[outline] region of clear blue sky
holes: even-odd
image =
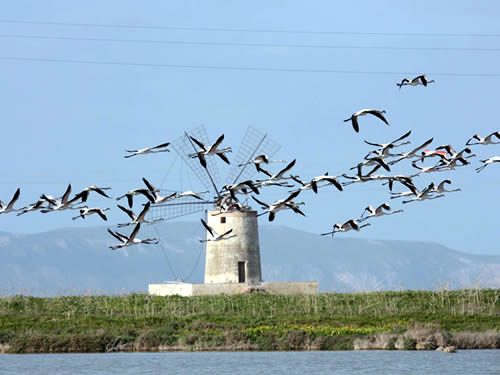
[[[412,129],[412,146],[434,136],[434,146],[450,143],[459,149],[474,132],[485,135],[500,129],[495,110],[498,103],[500,52],[484,49],[500,49],[499,3],[494,1],[347,2],[223,1],[200,2],[130,1],[17,1],[0,4],[1,127],[2,131],[0,199],[8,201],[17,187],[22,187],[21,205],[36,201],[41,192],[58,196],[70,182],[76,190],[90,184],[111,185],[115,196],[142,185],[143,175],[158,185],[175,158],[175,153],[123,159],[123,149],[153,145],[176,139],[184,131],[204,123],[212,140],[224,132],[226,145],[237,147],[249,124],[267,134],[283,146],[277,157],[298,160],[294,171],[306,179],[322,173],[339,174],[356,164],[370,148],[361,140],[388,141]],[[471,168],[421,177],[418,182],[419,187],[448,178],[463,191],[439,200],[408,205],[403,214],[373,220],[372,226],[354,235],[362,238],[436,241],[456,249],[474,252],[500,253],[498,193],[500,166],[490,166],[477,176]],[[377,205],[389,199],[386,189],[375,184],[348,187],[343,194],[326,188],[317,195],[304,192],[306,219],[285,211],[279,214],[274,225],[284,225],[319,233],[329,230],[333,223],[359,216],[367,204]],[[66,226],[102,225],[95,216],[83,222],[72,222],[70,212],[49,214],[0,215],[0,230],[16,232],[38,232]],[[360,135],[342,120],[360,108],[386,109],[391,128],[372,118],[362,118]],[[173,169],[162,187],[169,189],[199,189],[194,179],[181,169]],[[426,89],[422,87],[399,89],[394,84],[406,75],[396,73],[426,73],[437,82]],[[273,47],[232,45],[121,42],[117,39],[262,44]],[[36,59],[136,63],[143,66],[43,62]],[[500,145],[475,148],[479,158],[500,155]],[[169,67],[164,65],[265,68],[279,71]],[[369,48],[318,48],[285,46],[297,44],[360,47]],[[302,33],[227,31],[231,29],[307,31]],[[284,191],[274,190],[261,198],[268,201],[284,197]],[[98,27],[89,24],[152,26],[160,28]],[[115,202],[96,199],[93,204],[115,208]],[[122,213],[111,214],[110,225],[124,220]],[[88,24],[84,26],[41,24],[35,22]],[[408,166],[395,168],[395,173],[412,171]],[[370,72],[374,74],[347,74],[334,71]],[[110,41],[75,40],[79,38],[114,39]],[[35,59],[20,62],[11,58]]]

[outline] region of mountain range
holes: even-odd
[[[174,279],[198,283],[203,280],[205,258],[202,245],[199,241],[203,234],[200,222],[167,222],[141,228],[141,237],[160,236],[162,245],[140,245],[114,251],[107,247],[116,242],[106,231],[105,227],[65,228],[42,233],[28,234],[15,234],[0,231],[0,295],[20,294],[49,296],[73,294],[114,294],[146,291],[149,283],[159,283]],[[427,289],[477,287],[500,288],[500,255],[477,255],[456,251],[436,243],[398,240],[369,240],[348,236],[325,237],[277,225],[261,225],[259,233],[263,280],[268,281],[319,281],[320,291],[336,291],[340,292],[413,289]]]

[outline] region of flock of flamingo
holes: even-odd
[[[451,171],[471,164],[469,159],[476,156],[472,151],[472,146],[500,144],[500,132],[496,131],[483,138],[475,133],[458,152],[450,145],[442,145],[432,149],[428,148],[433,141],[432,137],[409,151],[397,153],[395,149],[411,143],[407,139],[411,134],[411,130],[389,143],[363,142],[376,148],[367,153],[363,160],[350,169],[357,172],[353,175],[344,174],[333,176],[326,173],[305,181],[291,172],[297,160],[292,161],[276,172],[271,172],[263,167],[273,163],[287,163],[283,160],[270,160],[267,155],[259,155],[249,162],[238,166],[254,165],[258,173],[265,177],[261,179],[243,181],[222,187],[215,198],[215,208],[221,213],[235,211],[248,211],[252,208],[239,199],[237,195],[250,196],[263,210],[258,216],[268,214],[268,220],[273,221],[279,211],[286,210],[305,216],[300,207],[305,203],[294,200],[304,191],[309,189],[318,194],[319,189],[330,185],[340,191],[352,184],[378,181],[387,186],[392,199],[407,198],[401,202],[407,204],[413,202],[442,198],[447,193],[460,191],[460,189],[447,190],[447,185],[451,185],[451,180],[445,179],[437,185],[432,183],[421,189],[417,188],[414,181],[418,175],[443,171]],[[117,201],[127,197],[128,208],[118,204],[117,207],[128,216],[129,222],[117,224],[118,228],[134,226],[129,236],[108,228],[108,233],[120,242],[109,247],[113,250],[137,244],[156,244],[160,241],[156,238],[137,239],[142,224],[154,224],[164,219],[146,220],[147,214],[151,207],[185,197],[208,202],[201,196],[209,191],[196,193],[192,191],[176,192],[162,197],[159,189],[143,177],[144,186],[131,190],[116,198]],[[112,198],[106,193],[111,187],[88,186],[71,197],[72,188],[70,183],[61,197],[44,194],[34,203],[18,209],[13,208],[20,197],[20,188],[17,189],[9,203],[5,204],[0,200],[0,214],[16,212],[18,216],[31,212],[38,211],[44,214],[58,211],[79,210],[79,215],[73,217],[73,221],[96,213],[102,220],[108,221],[105,212],[111,208],[89,208],[86,204],[89,195],[94,193],[109,199]],[[400,213],[404,210],[392,210],[389,204],[385,202],[376,207],[370,206],[365,208],[359,218],[352,218],[344,222],[338,222],[333,225],[332,230],[321,235],[333,235],[338,232],[358,231],[362,228],[370,225],[368,219]],[[207,158],[215,155],[230,165],[230,161],[226,155],[232,147],[221,147],[225,135],[221,135],[212,145],[206,145],[192,136],[189,137],[198,147],[198,151],[189,155],[190,158],[197,159],[203,168],[207,168]],[[359,118],[368,115],[374,116],[389,126],[384,110],[362,109],[352,114],[345,122],[350,122],[355,132],[359,133]],[[268,204],[254,196],[260,194],[262,189],[271,186],[288,188],[286,197]],[[374,174],[381,169],[390,172],[393,165],[408,160],[416,171],[412,175],[388,175]],[[169,152],[169,143],[164,143],[159,145],[142,149],[126,150],[125,158],[157,153]],[[236,236],[231,229],[220,235],[202,219],[200,219],[208,234],[201,242],[226,240]],[[405,78],[397,85],[400,89],[404,86],[426,86],[435,80],[428,80],[424,74],[411,79]],[[476,168],[477,174],[491,164],[500,162],[500,156],[494,156],[480,161],[483,164]],[[134,201],[138,196],[146,200],[138,214],[132,210]],[[408,189],[401,192],[392,192],[396,182]],[[438,160],[434,165],[424,165],[430,159]]]

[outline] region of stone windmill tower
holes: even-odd
[[[207,214],[208,224],[219,233],[223,233],[230,229],[239,234],[235,237],[224,241],[210,242],[206,242],[206,256],[204,284],[220,283],[247,283],[253,285],[259,285],[262,281],[258,226],[257,215],[257,211],[235,211],[224,213],[218,215],[219,211],[209,211]]]
[[[156,210],[155,216],[168,219],[206,210],[205,222],[219,234],[232,229],[236,236],[226,240],[205,242],[205,271],[203,284],[196,284],[181,282],[149,285],[149,293],[156,295],[176,295],[188,296],[224,294],[229,295],[253,291],[263,291],[276,294],[315,294],[318,290],[318,282],[263,282],[262,273],[257,212],[250,209],[243,211],[220,211],[215,209],[214,202],[199,202],[187,201],[183,202],[163,205]],[[225,181],[231,183],[250,179],[256,172],[252,165],[237,166],[249,162],[257,155],[264,153],[271,156],[279,150],[280,146],[253,128],[249,127],[235,159],[230,161],[234,165]],[[194,146],[190,140],[188,134],[209,144],[204,127],[200,127],[187,132],[184,136],[173,142],[172,146],[183,159],[206,188],[219,195],[220,178],[214,158],[207,158],[207,168],[201,167],[199,161],[186,156],[193,152]]]

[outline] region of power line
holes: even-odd
[[[302,44],[266,43],[227,42],[197,41],[169,40],[133,39],[105,38],[77,37],[67,36],[24,35],[17,34],[0,34],[0,38],[32,39],[43,40],[83,41],[100,42],[126,43],[145,44],[193,45],[202,46],[260,47],[277,48],[299,48],[322,49],[349,49],[360,50],[364,49],[371,50],[389,50],[428,51],[452,51],[499,52],[500,48],[464,47],[413,47],[391,46],[371,46],[349,45]]]
[[[119,61],[102,61],[92,60],[70,59],[40,58],[8,56],[0,56],[0,60],[11,61],[36,62],[55,63],[82,64],[117,66],[161,68],[195,69],[239,71],[248,71],[302,73],[318,73],[371,75],[418,75],[422,72],[373,71],[351,70],[329,69],[289,68],[260,67],[244,66],[197,65],[189,64],[144,63]],[[500,73],[470,73],[448,72],[428,72],[428,74],[435,76],[473,77],[500,77]]]
[[[174,26],[139,25],[121,24],[82,23],[43,21],[0,19],[0,23],[18,24],[43,25],[77,27],[115,28],[161,30],[195,31],[214,32],[233,32],[256,33],[298,34],[349,35],[396,36],[427,37],[500,37],[499,33],[442,33],[412,32],[374,32],[352,31],[330,30],[305,30],[283,29],[263,29],[216,27],[196,27]]]

